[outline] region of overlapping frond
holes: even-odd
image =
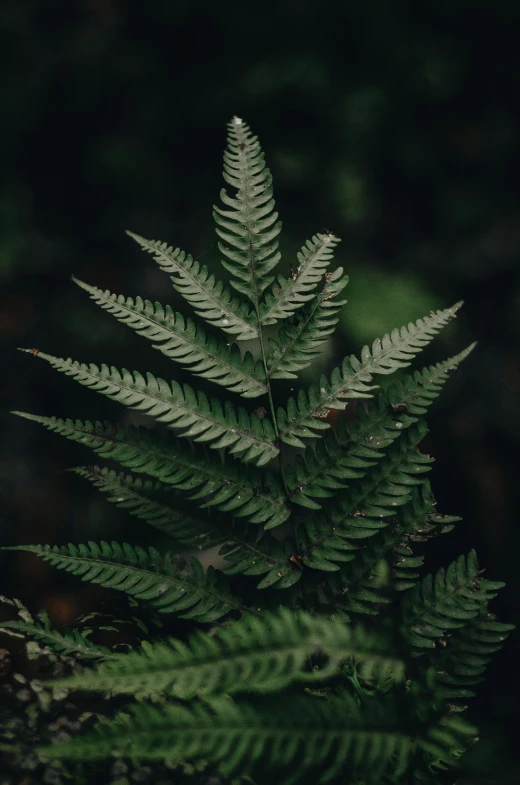
[[[249,306],[231,294],[230,290],[203,266],[191,256],[160,241],[148,240],[127,230],[128,235],[134,239],[143,249],[152,255],[162,270],[169,274],[174,287],[195,310],[197,314],[214,326],[221,328],[224,332],[234,335],[237,340],[249,340],[258,338],[259,330]]]
[[[322,782],[327,782],[343,772],[356,777],[368,777],[370,782],[376,782],[387,772],[405,767],[414,748],[412,737],[387,715],[383,717],[372,707],[360,707],[347,693],[341,701],[327,701],[309,696],[286,696],[282,712],[273,711],[272,704],[260,698],[250,702],[236,701],[224,696],[207,701],[193,701],[188,705],[170,703],[157,707],[141,703],[133,707],[130,714],[120,714],[116,719],[99,725],[89,734],[67,742],[41,748],[40,752],[52,758],[70,760],[102,760],[115,751],[120,755],[132,755],[139,759],[158,760],[165,759],[204,760],[217,767],[225,775],[245,775],[254,773],[256,766],[280,785],[291,785],[308,776],[310,771]]]
[[[168,553],[162,556],[153,546],[146,550],[138,546],[133,547],[126,543],[120,544],[116,542],[108,543],[101,541],[99,545],[93,542],[87,544],[55,546],[43,545],[26,545],[3,548],[7,550],[20,550],[34,553],[55,567],[79,576],[82,580],[120,591],[147,603],[160,613],[175,613],[182,618],[194,619],[200,622],[212,622],[241,607],[241,603],[231,595],[219,572],[210,567],[206,575],[197,559],[192,558],[189,562],[175,557]]]
[[[326,416],[330,409],[344,409],[350,398],[370,398],[375,385],[371,384],[374,374],[390,374],[398,369],[409,365],[414,356],[418,354],[455,315],[462,303],[458,302],[451,308],[439,311],[393,331],[382,338],[374,341],[371,347],[367,346],[363,347],[360,360],[353,355],[344,359],[342,365],[334,370],[329,381],[322,375],[319,385],[313,385],[307,392],[301,390],[296,398],[289,398],[286,409],[279,407],[277,414],[278,427],[282,441],[299,447],[304,446],[301,439],[316,437],[315,431],[328,428],[328,423],[318,418]]]
[[[307,302],[314,297],[314,291],[323,277],[333,257],[334,247],[341,241],[331,233],[314,235],[311,240],[307,241],[297,255],[298,263],[297,267],[288,280],[279,274],[271,290],[265,293],[260,309],[260,319],[262,325],[270,325],[290,317]]]
[[[173,697],[188,700],[195,697],[222,693],[255,692],[265,693],[280,690],[296,682],[314,683],[339,675],[340,665],[356,662],[375,678],[383,674],[394,682],[403,680],[404,666],[400,660],[382,654],[381,644],[377,637],[360,628],[352,628],[338,620],[314,617],[307,613],[280,608],[276,613],[267,612],[258,617],[247,615],[220,630],[217,635],[198,632],[185,643],[175,639],[144,646],[142,650],[123,655],[104,666],[55,683],[83,690],[144,694],[159,691]],[[320,666],[314,669],[310,664],[310,657],[319,658]]]
[[[388,526],[398,509],[409,501],[412,487],[423,482],[423,473],[429,471],[433,459],[418,452],[417,445],[427,432],[424,423],[418,423],[405,434],[390,450],[378,466],[330,505],[327,518],[318,519],[314,514],[305,521],[306,541],[302,548],[301,561],[307,566],[318,570],[337,571],[342,563],[352,560],[354,551],[364,544],[365,540],[376,535],[378,531]]]
[[[228,145],[224,155],[224,180],[238,191],[235,197],[230,197],[225,190],[221,190],[221,199],[226,209],[214,206],[214,216],[217,233],[223,242],[219,242],[219,248],[225,257],[221,264],[232,274],[231,285],[250,299],[257,311],[262,293],[273,281],[272,271],[280,259],[277,237],[281,229],[281,223],[277,221],[278,214],[274,210],[274,204],[271,174],[266,167],[264,155],[257,138],[240,118],[236,117],[228,124]]]
[[[355,552],[355,557],[333,574],[327,574],[327,581],[320,581],[316,593],[321,602],[333,607],[339,600],[346,612],[374,615],[389,602],[393,593],[411,589],[420,577],[418,570],[423,564],[424,557],[415,553],[410,544],[416,540],[424,541],[452,529],[451,523],[457,517],[439,515],[435,510],[435,504],[428,480],[419,485],[412,486],[409,501],[398,509],[391,525],[376,532],[364,547]]]
[[[174,312],[170,306],[163,307],[159,302],[152,303],[139,297],[134,300],[123,295],[112,294],[73,278],[76,284],[89,293],[92,299],[102,308],[146,338],[158,342],[152,345],[171,359],[190,370],[194,375],[202,377],[246,398],[253,398],[266,393],[265,372],[261,363],[255,362],[251,354],[246,352],[243,357],[235,344],[222,344],[214,336],[206,334],[202,327],[189,318],[185,319],[181,314]]]
[[[225,558],[229,565],[223,570],[227,574],[241,574],[249,576],[264,576],[257,588],[263,588],[275,585],[279,588],[287,588],[298,580],[297,568],[289,559],[295,547],[288,541],[283,548],[277,540],[264,534],[259,541],[257,527],[243,527],[237,522],[232,527],[227,519],[222,517],[207,519],[197,518],[173,505],[172,499],[168,499],[168,486],[121,474],[107,468],[91,467],[80,467],[72,470],[90,481],[103,492],[108,493],[110,501],[171,536],[175,541],[177,547],[203,549],[222,544],[219,555]],[[165,497],[170,502],[165,504]]]
[[[514,625],[499,622],[494,614],[489,613],[485,605],[476,617],[470,620],[465,626],[455,630],[447,638],[445,647],[438,653],[435,665],[438,681],[441,685],[441,694],[446,699],[465,699],[475,695],[471,688],[484,680],[484,673],[492,655],[501,649],[510,632],[514,629]]]
[[[403,635],[417,655],[423,654],[428,649],[433,649],[455,630],[465,627],[469,622],[479,616],[488,603],[504,585],[502,582],[492,582],[482,577],[475,552],[471,551],[466,558],[463,554],[446,569],[442,568],[434,575],[428,575],[405,595],[402,605]]]
[[[108,496],[108,501],[121,508],[172,537],[178,545],[190,548],[207,548],[222,543],[224,535],[222,530],[212,525],[208,519],[197,518],[182,508],[181,497],[173,495],[171,488],[165,484],[118,472],[107,467],[85,466],[72,469],[74,473],[88,480],[97,488]]]
[[[384,455],[384,450],[423,415],[440,393],[448,378],[449,371],[455,370],[474,348],[473,344],[461,353],[442,362],[406,376],[398,383],[379,393],[378,398],[371,401],[367,410],[361,403],[357,408],[357,420],[347,427],[342,419],[338,422],[337,434],[329,433],[314,446],[307,446],[304,456],[296,456],[295,463],[287,468],[287,480],[292,502],[317,510],[322,506],[314,499],[334,496],[339,490],[348,486],[351,481],[359,478]]]
[[[138,371],[131,372],[126,369],[119,370],[114,367],[90,365],[69,359],[58,358],[40,351],[37,356],[46,360],[56,369],[75,379],[79,383],[127,406],[152,416],[156,420],[181,431],[180,435],[196,442],[204,442],[213,449],[227,448],[231,454],[238,455],[244,462],[253,462],[260,466],[267,463],[280,452],[275,444],[273,427],[268,417],[261,417],[255,412],[251,414],[241,407],[235,408],[229,401],[222,406],[218,399],[209,398],[202,392],[195,393],[191,387],[173,381],[169,383],[148,372],[145,379]]]
[[[104,458],[115,460],[131,470],[147,474],[194,500],[198,500],[201,508],[212,507],[255,524],[264,524],[266,528],[274,528],[288,519],[290,512],[281,490],[279,480],[274,474],[237,463],[223,463],[216,457],[205,455],[203,460],[194,455],[187,445],[164,439],[155,431],[81,421],[13,412],[20,416],[43,425],[50,430],[89,447]],[[199,543],[193,539],[194,548]]]
[[[341,267],[333,272],[326,274],[323,286],[310,302],[305,304],[293,319],[279,329],[277,340],[270,340],[271,350],[268,360],[268,375],[270,379],[297,378],[297,373],[310,365],[313,360],[320,354],[323,346],[333,332],[338,320],[337,314],[346,301],[336,299],[348,283],[348,276],[344,275]]]

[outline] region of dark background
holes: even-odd
[[[4,0],[0,12],[0,174],[0,341],[2,348],[0,471],[0,539],[3,544],[148,537],[65,468],[92,459],[85,450],[8,414],[12,408],[50,415],[117,420],[120,408],[16,351],[16,346],[35,347],[58,355],[172,374],[163,357],[96,307],[69,279],[70,274],[112,291],[171,301],[169,282],[124,234],[124,228],[186,248],[208,265],[219,261],[210,208],[218,196],[226,123],[234,113],[244,117],[260,137],[274,176],[276,203],[284,223],[283,248],[286,268],[303,242],[316,231],[331,230],[343,238],[337,257],[350,276],[346,308],[330,361],[400,325],[462,298],[467,302],[458,320],[438,339],[422,361],[439,361],[476,339],[479,345],[430,415],[430,448],[437,461],[433,475],[440,511],[464,516],[455,533],[434,546],[428,565],[434,568],[475,546],[489,577],[508,582],[495,608],[503,620],[520,623],[519,533],[517,516],[520,409],[519,307],[520,303],[519,59],[520,3],[504,0],[370,0],[195,3],[191,0],[128,2],[124,0]],[[519,639],[515,635],[490,669],[490,678],[473,707],[473,716],[483,727],[481,746],[464,759],[464,772],[478,781],[520,777],[514,729],[520,692],[517,675]],[[93,604],[100,593],[34,560],[3,554],[1,593],[21,596],[34,610],[45,604],[56,624],[66,622]]]

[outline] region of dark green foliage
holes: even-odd
[[[294,266],[281,267],[271,177],[257,139],[240,118],[231,121],[223,175],[236,194],[223,191],[214,215],[229,286],[181,250],[131,234],[170,276],[177,292],[209,326],[174,312],[170,306],[113,294],[78,281],[95,302],[204,382],[225,388],[225,398],[212,398],[188,385],[130,371],[60,359],[43,352],[33,352],[73,379],[165,425],[165,437],[153,430],[19,413],[129,469],[129,475],[109,467],[80,467],[73,470],[108,495],[109,500],[172,538],[169,553],[117,543],[12,546],[38,555],[60,569],[118,591],[170,619],[186,619],[192,633],[148,638],[129,653],[91,647],[87,634],[54,632],[45,619],[7,626],[99,663],[71,678],[54,680],[54,687],[110,695],[112,700],[93,732],[41,750],[43,756],[74,761],[98,761],[114,754],[137,759],[182,760],[184,766],[209,766],[244,783],[347,782],[365,785],[435,781],[436,771],[452,767],[477,734],[463,716],[465,699],[512,627],[498,623],[487,607],[503,584],[483,579],[474,552],[424,578],[424,543],[450,530],[457,517],[439,515],[426,475],[433,461],[422,449],[427,429],[423,416],[473,345],[446,361],[409,373],[379,392],[373,377],[404,369],[455,315],[461,303],[393,330],[344,360],[330,375],[285,401],[275,401],[274,379],[292,379],[318,355],[335,326],[347,279],[341,268],[329,269],[338,240],[332,233],[317,234],[305,243]],[[204,571],[197,558],[183,559],[179,553],[219,545],[223,568]],[[331,429],[330,410],[343,410],[353,399],[362,399],[348,424],[342,419]],[[130,704],[113,719],[117,699]],[[246,409],[230,398],[256,399]],[[247,341],[245,350],[230,341]]]

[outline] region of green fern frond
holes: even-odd
[[[173,538],[178,545],[199,549],[206,548],[222,543],[223,535],[222,530],[212,526],[210,520],[203,520],[172,506],[172,493],[170,488],[161,483],[125,475],[107,467],[89,466],[71,469],[74,473],[88,480],[97,488],[108,495],[108,501],[123,509]]]
[[[220,519],[202,520],[164,503],[169,489],[165,485],[123,475],[107,468],[91,467],[79,467],[72,471],[89,480],[103,492],[110,494],[109,500],[172,537],[178,547],[201,550],[220,544],[219,556],[224,557],[229,565],[222,571],[226,574],[259,575],[265,576],[257,588],[273,586],[286,589],[299,579],[298,569],[288,560],[295,547],[288,541],[284,550],[274,538],[265,536],[258,542],[258,527],[242,529],[238,522],[231,528],[228,520]]]
[[[297,255],[298,266],[289,279],[279,275],[270,292],[266,292],[260,308],[260,319],[262,325],[271,325],[281,320],[289,318],[308,301],[314,297],[314,291],[322,278],[333,257],[334,247],[341,241],[332,234],[318,234],[308,240]]]
[[[333,371],[330,383],[323,375],[318,386],[314,385],[306,392],[301,390],[296,399],[291,397],[288,401],[286,409],[279,408],[277,414],[278,427],[281,440],[294,446],[305,447],[300,438],[316,438],[314,431],[329,428],[329,424],[317,418],[326,416],[330,409],[344,409],[350,398],[372,398],[371,390],[377,385],[371,385],[373,374],[391,374],[399,368],[408,366],[415,355],[419,353],[454,316],[463,303],[459,302],[452,307],[435,313],[392,332],[373,342],[372,347],[365,346],[362,350],[360,361],[353,355],[344,359],[342,365]]]
[[[461,353],[442,362],[406,376],[398,383],[381,392],[375,400],[370,402],[367,411],[361,403],[357,408],[357,420],[347,427],[342,419],[338,422],[337,435],[329,433],[314,446],[307,446],[304,456],[296,456],[294,465],[287,470],[288,486],[292,502],[314,509],[322,507],[314,499],[334,496],[339,490],[348,486],[350,480],[361,478],[384,454],[383,450],[399,437],[405,429],[417,422],[417,415],[424,415],[429,407],[438,396],[449,377],[448,372],[455,369],[470,353],[476,344],[472,344]]]
[[[21,412],[12,413],[43,425],[50,430],[89,447],[104,458],[118,461],[124,466],[138,472],[146,473],[187,496],[191,500],[202,500],[201,508],[212,507],[255,524],[264,524],[266,528],[273,528],[285,522],[290,515],[277,477],[270,473],[236,463],[225,464],[210,455],[205,455],[202,461],[187,446],[165,440],[157,432],[78,420],[33,415]]]
[[[72,656],[80,660],[97,660],[113,658],[119,656],[106,647],[92,642],[86,635],[75,629],[60,631],[51,627],[47,614],[43,612],[37,615],[37,619],[31,622],[13,620],[0,623],[0,629],[15,630],[44,645],[63,656]]]
[[[128,235],[133,239],[146,251],[152,255],[162,270],[169,274],[174,287],[194,309],[196,313],[212,325],[221,328],[224,332],[234,335],[237,340],[251,340],[259,337],[258,325],[254,321],[247,303],[239,301],[222,282],[217,282],[214,275],[210,274],[206,266],[202,266],[189,255],[160,241],[148,240],[127,230]]]
[[[235,277],[230,281],[232,286],[251,300],[257,313],[261,296],[266,288],[273,282],[273,276],[269,275],[280,259],[277,237],[281,229],[281,223],[277,221],[278,214],[274,210],[274,204],[271,174],[265,165],[265,158],[257,138],[240,118],[236,117],[228,124],[228,145],[224,155],[224,180],[238,191],[235,198],[230,197],[225,190],[221,190],[221,199],[227,209],[214,206],[214,217],[217,235],[225,242],[219,242],[218,247],[226,258],[221,264]]]
[[[435,665],[438,680],[441,686],[441,694],[444,699],[464,699],[475,696],[470,688],[484,680],[484,673],[492,655],[501,649],[510,632],[514,629],[514,625],[499,623],[495,615],[488,612],[486,605],[478,615],[462,628],[454,630],[447,639],[445,647],[437,653]]]
[[[93,542],[86,544],[57,546],[41,545],[6,546],[3,550],[20,550],[34,553],[55,567],[79,576],[84,580],[126,593],[139,600],[145,601],[160,613],[176,613],[182,618],[194,619],[200,622],[212,622],[241,606],[240,602],[233,597],[217,571],[210,567],[206,576],[198,560],[193,558],[184,566],[179,566],[171,554],[160,555],[153,546],[146,551],[138,546],[133,547],[125,543],[121,545],[116,542],[108,543],[101,541],[99,545]]]
[[[425,753],[430,770],[437,772],[437,770],[446,770],[455,766],[461,755],[477,738],[477,728],[459,715],[455,714],[447,714],[434,724],[428,730],[419,740],[418,745]]]
[[[74,760],[102,760],[112,752],[149,760],[181,757],[190,760],[204,760],[217,765],[224,775],[243,775],[252,773],[257,765],[280,785],[291,785],[315,770],[321,782],[328,782],[344,770],[355,776],[367,775],[372,783],[393,767],[403,768],[410,757],[414,745],[410,736],[379,716],[365,712],[347,695],[343,703],[326,701],[308,696],[298,697],[290,696],[284,701],[283,712],[273,712],[272,705],[258,698],[254,703],[236,702],[224,697],[202,703],[194,701],[188,706],[176,703],[164,704],[158,708],[143,703],[131,708],[131,715],[125,714],[96,728],[89,735],[50,747],[40,748],[40,753],[52,758]]]
[[[372,537],[389,524],[388,518],[396,513],[398,508],[408,502],[412,487],[423,482],[422,473],[429,471],[432,459],[417,451],[417,444],[426,434],[426,425],[419,423],[402,437],[375,469],[342,496],[337,498],[328,511],[328,520],[319,520],[314,516],[305,521],[306,541],[302,548],[301,559],[306,566],[319,570],[337,571],[341,564],[354,558],[353,551],[363,545],[362,540]]]
[[[348,283],[348,276],[344,276],[342,267],[326,275],[323,287],[296,315],[295,319],[281,327],[276,341],[270,340],[271,351],[268,361],[268,375],[270,379],[297,378],[297,373],[310,365],[313,360],[320,354],[325,343],[333,332],[338,320],[337,313],[347,301],[336,299]]]
[[[481,577],[475,552],[471,551],[467,557],[462,555],[446,569],[442,568],[434,575],[428,575],[405,595],[402,605],[403,635],[417,655],[424,654],[426,649],[435,649],[437,644],[453,631],[463,627],[477,617],[504,584],[500,582],[492,582]]]
[[[145,379],[138,371],[130,372],[126,369],[119,370],[114,367],[90,365],[69,359],[58,358],[40,351],[37,356],[47,361],[57,370],[71,376],[75,381],[131,408],[147,414],[175,429],[182,429],[182,437],[206,443],[213,449],[227,448],[231,454],[239,456],[242,461],[256,463],[259,467],[269,462],[279,451],[274,442],[275,435],[272,424],[267,417],[261,418],[256,412],[250,415],[240,406],[237,410],[227,401],[223,407],[217,399],[209,398],[202,392],[195,393],[188,385],[181,385],[174,381],[168,383],[148,372]]]
[[[75,283],[89,293],[92,299],[102,308],[112,314],[119,320],[150,340],[157,341],[153,346],[174,361],[187,368],[195,375],[208,379],[221,386],[246,398],[253,398],[267,393],[264,370],[261,363],[255,363],[251,354],[247,353],[242,357],[238,348],[233,343],[224,348],[214,336],[208,336],[199,325],[157,302],[153,303],[138,297],[134,300],[123,295],[112,294],[85,283],[73,277]]]
[[[380,606],[388,603],[391,590],[395,592],[411,589],[421,575],[416,571],[423,565],[423,556],[416,556],[409,543],[410,539],[420,532],[420,537],[426,539],[444,530],[445,517],[436,515],[429,482],[425,481],[420,485],[412,486],[410,498],[406,504],[399,508],[391,525],[376,532],[366,546],[356,551],[355,558],[343,565],[316,588],[320,602],[333,606],[340,600],[347,613],[377,614]]]
[[[198,632],[185,643],[175,639],[155,644],[146,644],[142,650],[119,656],[117,661],[54,683],[75,689],[145,694],[160,691],[172,697],[188,700],[196,696],[277,691],[298,682],[315,683],[340,675],[339,667],[347,662],[357,664],[374,679],[383,674],[394,683],[402,681],[405,672],[402,661],[381,654],[381,645],[377,637],[360,628],[351,628],[340,621],[316,617],[303,612],[295,612],[282,607],[275,613],[266,612],[260,617],[247,615],[219,631],[217,635]],[[319,658],[320,666],[315,668],[309,664],[314,657]]]

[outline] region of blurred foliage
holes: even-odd
[[[164,301],[165,280],[122,233],[125,228],[187,248],[207,264],[219,259],[210,213],[221,184],[218,156],[224,145],[224,124],[234,113],[244,116],[261,137],[275,175],[277,204],[285,225],[286,270],[305,237],[328,228],[343,238],[337,257],[350,276],[342,334],[329,361],[393,327],[464,297],[466,308],[434,358],[440,359],[476,338],[481,344],[431,416],[430,446],[439,463],[434,480],[441,510],[465,516],[450,555],[474,545],[491,572],[509,583],[499,612],[503,618],[520,624],[519,530],[517,525],[516,458],[520,445],[520,338],[519,120],[518,95],[520,5],[512,0],[337,0],[267,0],[260,6],[229,0],[224,4],[118,0],[4,0],[1,11],[0,86],[2,125],[0,200],[0,341],[2,348],[0,475],[0,538],[2,543],[87,539],[110,527],[114,536],[150,542],[154,534],[136,529],[64,469],[83,460],[79,451],[6,414],[12,408],[48,414],[109,418],[117,409],[85,391],[74,390],[74,410],[70,405],[71,385],[15,351],[15,346],[33,346],[86,361],[108,360],[106,346],[132,367],[143,368],[141,341],[97,311],[67,279],[71,272],[91,283],[131,295],[141,292]],[[495,665],[490,689],[476,709],[484,728],[479,758],[467,758],[467,775],[481,780],[520,776],[512,732],[520,695],[507,673],[519,654],[518,636]],[[65,622],[92,603],[92,589],[50,574],[48,567],[21,556],[6,563],[11,583],[1,589],[39,606],[42,598],[54,620]],[[168,362],[158,356],[154,371],[172,375]]]

